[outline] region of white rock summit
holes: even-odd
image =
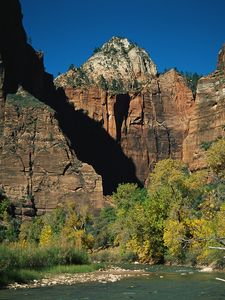
[[[126,38],[112,37],[108,42],[104,43],[101,47],[94,50],[94,54],[79,68],[72,68],[66,73],[58,77],[55,82],[62,87],[65,83],[68,87],[68,84],[76,87],[87,84],[99,84],[103,89],[112,90],[129,90],[146,84],[152,80],[152,78],[156,76],[157,72],[156,66],[151,59],[146,51],[130,41]]]
[[[128,82],[133,80],[144,81],[151,78],[155,76],[157,72],[156,67],[146,51],[135,44],[131,42],[126,38],[112,37],[109,41],[104,44],[101,48],[97,49],[96,53],[91,57],[87,61],[82,67],[87,73],[94,81],[101,75],[107,80],[120,79],[124,82]]]

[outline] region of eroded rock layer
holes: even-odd
[[[194,170],[203,168],[206,166],[205,155],[205,149],[209,147],[211,143],[217,139],[225,136],[225,63],[225,44],[220,52],[216,71],[209,75],[200,79],[197,86],[197,90],[195,104],[190,120],[190,123],[188,127],[188,134],[183,143],[183,160]]]
[[[147,87],[139,92],[128,92],[125,94],[110,94],[95,86],[92,86],[87,89],[74,89],[64,87],[67,96],[76,109],[83,109],[88,116],[100,123],[109,134],[121,147],[125,155],[130,158],[134,162],[137,178],[144,184],[148,176],[150,171],[158,160],[170,157],[180,159],[182,159],[182,142],[187,133],[188,129],[189,118],[193,103],[193,96],[191,90],[187,87],[183,77],[178,74],[174,69],[169,71],[158,78],[156,76]]]
[[[43,60],[43,54],[34,50],[28,43],[22,23],[22,15],[19,0],[2,1],[0,5],[1,14],[0,23],[0,144],[0,190],[15,204],[15,214],[23,217],[30,217],[44,213],[67,201],[75,201],[77,206],[87,205],[92,211],[103,206],[102,179],[94,170],[92,166],[77,159],[77,157],[71,144],[69,132],[65,128],[63,118],[68,119],[69,116],[63,116],[63,109],[66,113],[71,111],[63,92],[57,92],[53,84],[53,77],[44,71]]]
[[[75,201],[77,206],[86,205],[93,209],[97,209],[103,206],[101,177],[95,173],[94,169],[90,165],[80,162],[71,148],[68,141],[63,134],[55,117],[55,112],[47,106],[37,100],[27,93],[25,95],[13,94],[8,95],[5,107],[4,126],[0,142],[0,166],[1,170],[0,177],[1,186],[7,195],[15,205],[17,215],[33,216],[42,214],[68,201]],[[28,107],[26,102],[28,97],[30,97]]]
[[[209,145],[218,138],[224,136],[225,112],[224,102],[225,60],[225,45],[219,53],[217,70],[211,74],[199,80],[195,99],[184,78],[173,69],[159,76],[152,72],[146,82],[146,77],[134,76],[131,81],[136,82],[136,86],[132,85],[128,90],[126,86],[117,86],[117,90],[113,89],[110,81],[106,81],[108,88],[104,90],[101,82],[92,79],[92,84],[82,83],[79,88],[75,79],[79,75],[74,70],[70,70],[56,79],[56,84],[64,89],[69,100],[74,106],[75,110],[81,109],[91,118],[97,121],[120,146],[125,155],[131,159],[135,167],[135,173],[139,181],[144,185],[150,172],[158,160],[170,157],[183,160],[192,170],[204,168],[206,163],[204,155],[205,151],[204,145]],[[113,67],[108,68],[107,64],[102,70],[102,78],[109,78],[108,73],[112,74]],[[98,56],[106,63],[105,49],[99,49]],[[114,43],[126,44],[128,40],[114,39]],[[120,69],[124,67],[120,52]],[[93,60],[89,59],[85,67]],[[101,64],[98,60],[95,64]],[[124,69],[128,68],[125,63]],[[92,59],[95,61],[95,54]]]
[[[53,77],[44,71],[43,54],[34,50],[28,43],[22,24],[21,9],[18,0],[2,1],[1,7],[2,17],[0,21],[0,168],[0,187],[15,205],[15,213],[23,217],[38,215],[50,210],[67,201],[75,201],[78,206],[86,205],[95,210],[103,206],[103,193],[107,195],[115,191],[119,183],[132,182],[144,186],[150,172],[157,161],[167,158],[181,159],[194,170],[205,167],[204,148],[219,137],[224,136],[225,118],[225,45],[220,52],[217,67],[215,72],[199,80],[195,99],[184,78],[173,69],[158,76],[155,65],[145,50],[126,39],[114,37],[100,48],[96,52],[80,69],[72,66],[68,72],[59,76],[53,84]]]

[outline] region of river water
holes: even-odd
[[[35,300],[99,300],[157,300],[162,300],[166,299],[170,300],[194,300],[198,299],[211,300],[225,300],[225,282],[219,281],[214,278],[218,277],[225,278],[225,274],[207,273],[201,273],[195,270],[188,268],[174,268],[162,266],[150,267],[142,266],[146,271],[150,272],[150,275],[146,277],[136,277],[124,279],[120,281],[112,283],[88,283],[78,284],[71,286],[58,286],[28,289],[6,290],[0,290],[0,300],[26,300],[30,299]]]

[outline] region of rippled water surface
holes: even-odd
[[[158,300],[168,299],[175,300],[184,300],[188,299],[195,300],[197,299],[212,300],[216,299],[221,300],[225,299],[225,282],[219,281],[214,278],[218,277],[225,278],[225,274],[205,273],[200,273],[194,270],[185,268],[155,267],[150,267],[142,266],[151,274],[146,277],[139,277],[124,279],[118,282],[110,283],[92,283],[78,284],[71,286],[59,286],[29,289],[7,290],[0,290],[0,299],[11,300],[11,299],[22,300],[27,299],[38,300],[42,299],[47,300],[57,299],[58,300],[109,300],[124,300],[128,299],[143,300],[143,299]]]

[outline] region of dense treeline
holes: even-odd
[[[184,78],[185,79],[188,86],[192,91],[194,96],[196,95],[196,92],[198,81],[203,75],[201,74],[199,74],[195,72],[185,72],[179,71],[179,72]]]
[[[43,267],[42,263],[57,264],[81,263],[88,261],[87,251],[97,260],[110,259],[109,253],[117,253],[117,257],[151,263],[188,263],[192,265],[204,265],[213,264],[217,267],[223,267],[225,263],[223,252],[208,247],[225,245],[225,139],[218,139],[205,153],[209,168],[191,173],[185,165],[180,161],[169,159],[163,160],[157,163],[154,170],[150,175],[148,188],[140,189],[134,184],[121,184],[111,198],[111,204],[100,212],[98,217],[91,216],[86,206],[78,210],[75,204],[68,202],[65,206],[60,206],[51,213],[40,217],[36,217],[31,221],[25,221],[20,224],[18,220],[12,217],[10,213],[10,203],[2,191],[0,201],[0,235],[1,247],[0,268],[3,272],[6,268],[21,267]]]
[[[179,161],[168,159],[159,162],[150,176],[150,183],[147,189],[146,193],[133,185],[126,185],[120,186],[113,198],[116,205],[116,219],[111,228],[115,235],[114,243],[124,248],[133,252],[137,255],[138,259],[144,262],[163,262],[165,261],[179,263],[206,264],[214,263],[218,268],[224,266],[224,252],[210,249],[209,246],[220,246],[225,244],[225,139],[220,139],[209,148],[206,153],[206,157],[208,164],[208,169],[196,172],[192,174],[183,163]]]

